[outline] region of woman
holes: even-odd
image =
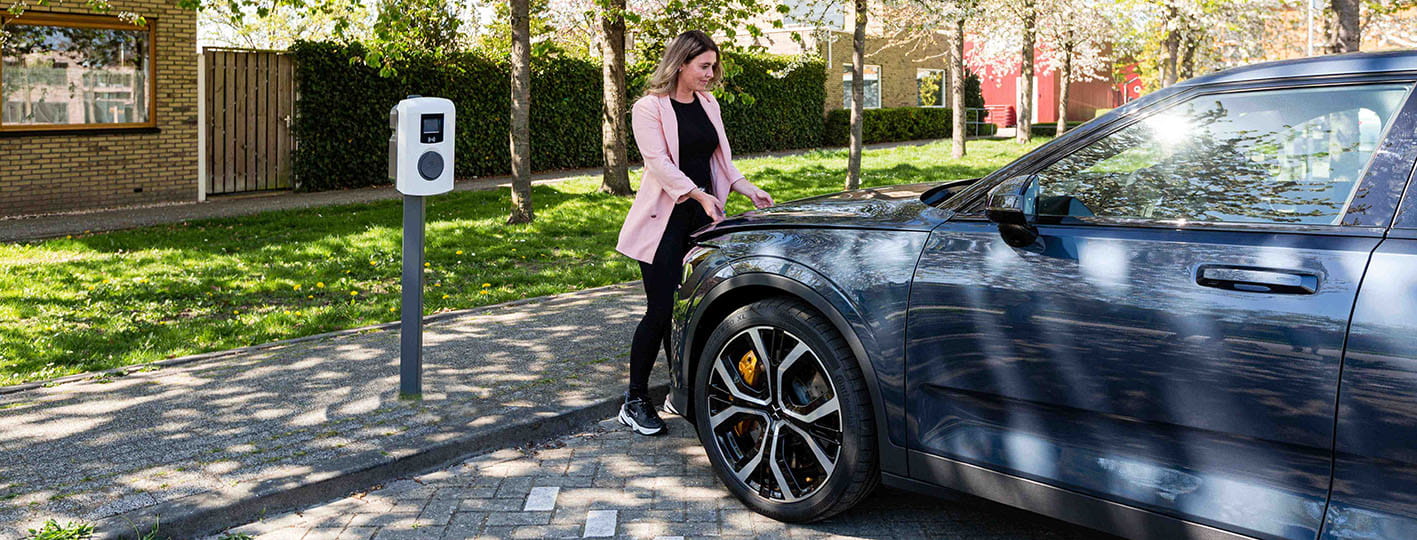
[[[723,219],[723,207],[731,190],[747,196],[758,209],[773,205],[770,195],[750,182],[731,164],[731,152],[723,127],[719,106],[709,91],[722,77],[718,47],[704,32],[687,31],[671,40],[650,80],[646,94],[633,105],[632,130],[645,164],[641,186],[620,233],[617,250],[639,261],[648,302],[646,312],[635,332],[631,346],[629,387],[618,419],[642,435],[655,435],[666,427],[647,400],[648,378],[662,343],[667,353],[673,298],[681,277],[682,260],[689,246],[690,232]]]

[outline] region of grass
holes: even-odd
[[[246,217],[198,221],[0,246],[0,385],[21,383],[399,320],[401,202],[386,202],[266,213]],[[637,264],[613,251],[618,231],[631,200],[598,193],[599,177],[583,177],[534,189],[535,223],[516,226],[504,225],[510,202],[507,191],[458,192],[430,199],[427,209],[425,310],[429,314],[639,279]],[[949,160],[949,142],[866,151],[863,161],[863,185],[872,186],[975,177],[989,172],[1031,149],[1008,141],[977,141],[965,159]],[[796,156],[739,161],[738,165],[749,178],[783,201],[840,190],[846,161],[845,150],[819,150]],[[728,207],[729,215],[751,209],[745,198],[734,195]]]

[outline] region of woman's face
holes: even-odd
[[[679,88],[686,88],[696,91],[706,91],[714,75],[713,68],[717,62],[717,53],[713,51],[707,51],[691,59],[681,67],[677,82]]]

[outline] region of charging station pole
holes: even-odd
[[[400,399],[421,399],[422,339],[424,235],[425,229],[425,197],[417,195],[403,195],[402,282],[401,319],[400,330]]]
[[[453,188],[455,108],[448,99],[410,96],[398,104],[390,113],[390,126],[394,131],[389,142],[389,176],[403,195],[403,218],[400,344],[400,399],[419,400],[422,396],[422,330],[424,270],[425,197],[450,192]]]

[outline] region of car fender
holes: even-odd
[[[865,378],[875,418],[881,470],[895,474],[906,474],[907,457],[905,449],[892,443],[889,438],[889,420],[881,394],[871,351],[877,351],[876,340],[857,308],[834,283],[804,265],[782,258],[758,256],[736,260],[719,269],[708,285],[695,292],[696,301],[684,330],[682,352],[691,355],[681,372],[683,379],[677,386],[684,389],[683,406],[686,413],[691,410],[692,386],[689,380],[696,371],[698,352],[693,345],[713,331],[706,327],[700,335],[700,322],[721,301],[741,303],[743,298],[733,299],[731,293],[748,288],[769,289],[798,298],[825,315],[847,342]]]

